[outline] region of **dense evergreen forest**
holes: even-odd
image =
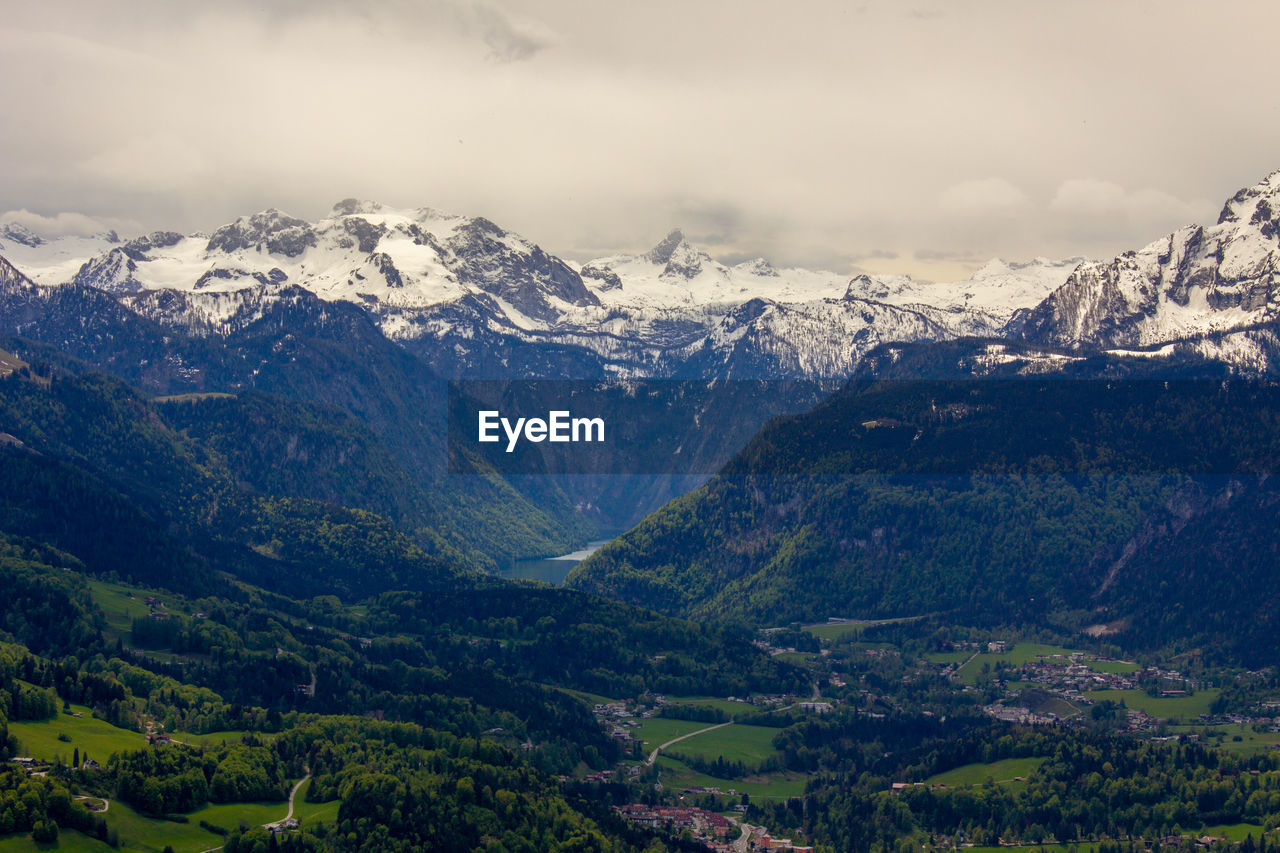
[[[1090,623],[1125,625],[1133,647],[1208,646],[1224,659],[1262,665],[1278,655],[1274,541],[1251,536],[1250,531],[1275,528],[1279,506],[1271,473],[1280,459],[1280,388],[1266,380],[1120,378],[1047,378],[917,381],[857,379],[808,414],[774,421],[703,488],[673,502],[575,568],[569,585],[680,615],[773,624],[838,616],[908,616],[942,612],[969,623],[1019,622],[1084,628]],[[1226,573],[1227,583],[1205,583],[1210,565]]]
[[[1169,660],[1196,668],[1176,686],[1215,684],[1205,708],[1222,718],[1278,701],[1271,614],[1274,560],[1248,532],[1274,526],[1274,485],[1261,473],[1275,454],[1274,388],[1140,385],[1090,409],[1083,386],[855,383],[811,416],[776,422],[717,479],[643,523],[582,567],[575,590],[505,581],[484,573],[467,538],[445,533],[433,502],[382,435],[341,408],[258,392],[154,398],[117,379],[66,366],[18,367],[0,381],[0,844],[95,844],[162,851],[157,839],[192,831],[230,851],[704,851],[689,827],[626,821],[612,806],[688,807],[692,804],[835,851],[947,849],[960,844],[1142,845],[1217,824],[1258,830],[1257,850],[1280,823],[1280,764],[1273,750],[1230,752],[1164,726],[1136,738],[1118,701],[1082,702],[1075,717],[1030,681],[1011,688],[1010,660],[959,674],[1000,631],[1038,644],[1070,642],[1093,623],[1126,622],[1092,642],[1093,653],[1127,674]],[[325,816],[284,832],[219,816],[244,807],[286,806]],[[998,716],[1011,691],[1021,703],[1064,712],[1051,728]],[[802,623],[835,615],[924,616],[824,633]],[[1014,761],[1020,778],[951,785],[937,778]],[[1198,423],[1197,440],[1145,454],[1143,436],[1176,434]],[[715,725],[732,738],[716,749],[675,737]],[[1194,574],[1229,567],[1238,585],[1193,584]],[[1157,667],[1128,689],[1158,694],[1168,686]],[[779,785],[785,796],[713,793],[710,783],[756,791]],[[1214,663],[1255,666],[1252,672],[1211,670]],[[561,535],[533,525],[521,537]]]

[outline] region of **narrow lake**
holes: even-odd
[[[538,580],[561,586],[568,574],[576,564],[611,540],[597,540],[589,542],[584,548],[567,554],[551,558],[532,560],[521,560],[499,572],[504,578]]]

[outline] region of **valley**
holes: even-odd
[[[0,849],[372,853],[387,851],[712,851],[1172,850],[1261,853],[1280,844],[1280,589],[1276,583],[1280,391],[1274,377],[1275,174],[1231,197],[1218,223],[1177,233],[1111,261],[990,262],[966,281],[936,284],[717,261],[675,231],[648,252],[568,262],[486,219],[346,200],[315,222],[268,209],[202,233],[44,240],[7,225],[0,237],[0,609]],[[578,468],[550,452],[522,417],[589,410],[624,437],[615,450],[582,443]],[[500,411],[516,425],[492,455],[451,439],[451,423],[475,430],[474,411]]]

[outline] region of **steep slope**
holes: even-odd
[[[1030,342],[1075,347],[1148,347],[1172,341],[1274,324],[1280,299],[1280,174],[1278,170],[1256,185],[1241,190],[1227,201],[1215,225],[1187,226],[1136,251],[1128,252],[1111,261],[1084,263],[1043,303],[1013,318],[1007,332]]]
[[[0,286],[0,313],[6,333],[23,336],[10,346],[41,360],[57,360],[66,354],[160,394],[235,393],[255,389],[304,403],[336,406],[368,426],[421,493],[414,515],[405,517],[408,530],[427,543],[440,536],[471,553],[469,561],[491,565],[492,557],[477,550],[481,545],[509,554],[541,555],[566,551],[590,537],[591,524],[576,516],[566,498],[536,506],[490,471],[476,470],[477,476],[451,482],[447,476],[443,383],[420,361],[384,337],[361,308],[346,302],[327,302],[297,286],[213,296],[164,290],[119,297],[86,285],[38,286],[15,271]],[[218,317],[219,336],[201,334]],[[53,348],[53,353],[23,341],[29,338]]]
[[[1275,581],[1280,544],[1274,531],[1280,529],[1280,485],[1274,476],[1199,478],[1183,486],[1149,514],[1139,529],[1127,540],[1103,554],[1082,575],[1092,586],[1078,591],[1081,600],[1094,605],[1093,620],[1104,631],[1145,638],[1150,645],[1167,644],[1178,650],[1191,650],[1210,642],[1215,648],[1214,654],[1260,668],[1275,660],[1275,631],[1280,622],[1280,588]]]
[[[589,378],[673,376],[783,378],[843,377],[861,355],[882,341],[943,339],[965,334],[992,334],[1018,309],[1031,307],[1065,278],[1069,264],[993,262],[971,281],[937,285],[890,277],[847,278],[830,272],[775,268],[761,257],[729,267],[716,261],[675,230],[646,254],[604,257],[576,268],[484,218],[448,215],[432,209],[396,210],[371,202],[345,200],[314,224],[273,209],[241,218],[208,234],[154,233],[124,242],[114,235],[70,240],[11,239],[3,249],[42,286],[69,283],[113,294],[146,317],[193,337],[224,336],[242,327],[282,291],[299,286],[329,302],[361,305],[387,337],[398,341],[444,376],[479,378],[530,376]],[[69,271],[78,252],[84,263]]]
[[[697,618],[742,618],[766,625],[839,616],[882,617],[946,611],[967,622],[1043,624],[1068,612],[1094,613],[1098,622],[1129,618],[1137,626],[1168,613],[1188,638],[1220,629],[1190,602],[1204,583],[1165,587],[1160,609],[1130,586],[1099,591],[1111,562],[1180,492],[1206,477],[1270,472],[1280,460],[1276,415],[1280,392],[1274,385],[1152,378],[1149,360],[1099,357],[1073,377],[1018,373],[1056,354],[1000,344],[1007,379],[857,380],[806,415],[775,420],[703,488],[674,502],[581,564],[569,578],[569,585]],[[975,360],[990,356],[991,343],[940,344],[950,354],[902,354],[884,361],[955,366],[959,349]],[[1238,536],[1232,557],[1250,566],[1274,553],[1275,537],[1254,526],[1252,544]],[[1259,597],[1243,614],[1271,626],[1268,598]],[[1125,635],[1121,641],[1153,644],[1170,638],[1165,632]],[[1220,376],[1220,366],[1187,363],[1184,375]],[[1154,553],[1195,552],[1184,542],[1145,546]],[[1213,520],[1195,540],[1211,548]],[[1241,581],[1229,572],[1221,583]]]
[[[304,587],[349,596],[402,587],[428,588],[448,585],[463,574],[456,553],[436,538],[434,557],[403,535],[385,518],[363,510],[290,494],[287,488],[256,490],[234,475],[216,449],[166,425],[157,406],[121,382],[98,374],[44,376],[19,369],[0,380],[0,418],[8,430],[0,462],[0,528],[7,533],[50,543],[80,559],[91,570],[166,586],[200,590],[217,589],[223,571],[276,590]],[[294,424],[296,446],[314,449],[325,444],[316,431]],[[357,465],[319,475],[306,488],[314,494]],[[290,460],[276,456],[266,461],[273,468],[289,468]],[[271,401],[260,397],[255,402],[259,412],[271,413]]]

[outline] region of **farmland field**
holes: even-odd
[[[658,759],[657,764],[661,771],[661,780],[665,788],[679,790],[695,786],[710,788],[717,787],[724,791],[732,790],[749,795],[752,800],[783,800],[804,795],[805,777],[798,774],[772,774],[766,777],[749,777],[745,779],[731,780],[719,779],[698,773],[676,759],[663,756]]]
[[[780,729],[740,724],[734,724],[677,743],[668,748],[671,755],[677,757],[687,755],[712,760],[718,757],[728,761],[741,762],[748,765],[757,765],[777,752],[772,745],[773,738],[779,733]]]
[[[1045,759],[1041,758],[1014,758],[986,764],[980,763],[965,765],[936,775],[924,781],[930,785],[965,786],[982,784],[989,778],[998,783],[1012,782],[1016,777],[1024,778],[1032,774]]]
[[[107,844],[72,830],[60,830],[58,841],[54,844],[35,844],[29,834],[13,835],[0,839],[0,853],[31,853],[31,851],[61,851],[65,853],[110,853],[114,850]]]
[[[674,738],[707,728],[714,724],[692,721],[687,721],[663,718],[653,718],[641,721],[641,725],[633,733],[642,740],[646,751],[650,750]]]
[[[715,708],[724,712],[730,716],[751,713],[759,709],[747,702],[722,699],[704,696],[667,696],[668,700],[673,703]]]
[[[11,735],[16,736],[20,744],[19,754],[50,760],[61,756],[69,765],[74,750],[78,749],[82,757],[86,755],[103,764],[112,753],[146,748],[146,738],[140,733],[116,727],[91,716],[91,710],[85,706],[71,705],[71,710],[83,715],[78,718],[62,712],[49,720],[33,722],[29,721],[11,722],[8,727]],[[58,740],[59,735],[70,737],[69,741]]]
[[[1193,695],[1185,697],[1153,697],[1140,690],[1106,690],[1092,691],[1084,695],[1096,701],[1110,700],[1117,703],[1123,701],[1126,707],[1146,713],[1153,717],[1165,719],[1193,720],[1202,714],[1207,714],[1213,702],[1221,692],[1216,688],[1209,688],[1197,692]]]

